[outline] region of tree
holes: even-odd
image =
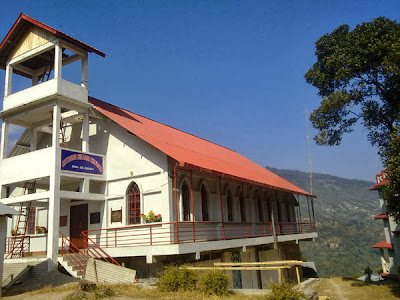
[[[390,176],[400,176],[400,159],[395,159],[393,148],[399,138],[400,108],[400,24],[383,17],[379,17],[369,22],[358,25],[352,30],[346,25],[341,25],[330,34],[326,34],[317,40],[315,53],[318,61],[305,73],[306,82],[318,88],[318,94],[323,98],[319,107],[311,113],[310,117],[313,127],[320,131],[314,138],[318,145],[340,145],[344,133],[353,131],[356,123],[361,123],[366,129],[370,143],[378,147],[381,158],[388,170]],[[394,216],[400,221],[400,204],[388,203],[388,213]],[[400,179],[398,184],[390,182],[393,195],[400,194]]]
[[[382,190],[383,196],[386,200],[387,206],[386,204],[387,211],[394,219],[398,223],[400,223],[400,139],[399,130],[396,126],[392,134],[391,133],[390,141],[387,146],[383,154],[385,162],[385,166],[387,171],[388,178],[390,178],[389,182],[383,186]]]

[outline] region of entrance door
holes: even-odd
[[[233,288],[236,289],[242,289],[242,284],[241,271],[239,270],[233,270],[232,273]],[[241,261],[239,252],[233,252],[232,255],[232,262],[235,263],[239,262]]]
[[[84,242],[83,237],[81,234],[82,231],[88,230],[88,204],[84,204],[80,205],[70,206],[70,237],[71,243],[73,243],[76,247],[81,248],[85,247],[84,246]]]

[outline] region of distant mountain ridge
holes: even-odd
[[[370,266],[375,273],[380,264],[379,250],[370,248],[372,245],[384,239],[381,221],[373,218],[380,213],[378,192],[368,190],[375,183],[363,180],[347,179],[325,174],[313,173],[313,194],[317,196],[314,202],[315,216],[319,237],[313,242],[301,242],[301,249],[304,257],[311,261],[315,261],[320,277],[341,276],[350,276],[362,272],[366,266]],[[308,173],[300,171],[279,169],[266,167],[271,171],[306,191],[310,191],[309,177]],[[307,208],[302,204],[302,212]]]

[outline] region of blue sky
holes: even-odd
[[[89,58],[89,95],[111,103],[230,148],[264,166],[307,171],[307,151],[305,121],[305,109],[310,110],[317,108],[320,101],[315,88],[306,84],[303,75],[315,61],[314,44],[317,39],[342,24],[349,24],[352,28],[357,24],[382,16],[395,20],[400,10],[400,1],[172,1],[88,1],[84,0],[52,1],[0,1],[0,39],[5,36],[21,12],[26,14],[81,40],[105,52],[107,56],[102,58],[92,54]],[[372,181],[382,168],[376,149],[371,147],[362,128],[344,138],[342,145],[338,147],[319,147],[311,140],[316,131],[309,127],[312,170],[348,178],[366,179]],[[4,71],[0,70],[0,95],[4,92]]]

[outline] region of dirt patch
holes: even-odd
[[[10,288],[2,293],[5,298],[12,297],[11,299],[25,299],[23,298],[19,298],[23,293],[26,300],[26,293],[31,291],[29,298],[33,298],[31,297],[34,296],[34,291],[40,290],[44,288],[48,287],[48,292],[64,292],[67,290],[73,289],[73,286],[76,286],[79,280],[70,276],[64,274],[57,271],[48,272],[38,275],[33,276],[28,274],[22,278],[20,282]],[[36,298],[38,299],[43,298],[43,295],[36,295],[41,297]],[[60,297],[59,293],[56,297]]]

